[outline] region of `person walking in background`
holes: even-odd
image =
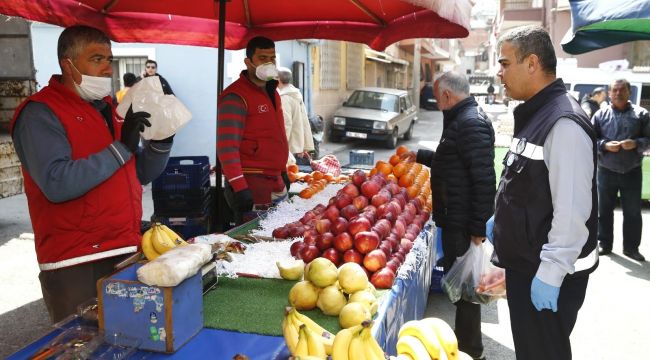
[[[314,151],[314,143],[307,113],[303,99],[299,89],[292,85],[292,73],[288,68],[282,67],[278,69],[278,91],[281,97],[285,129],[289,147],[289,151],[295,156],[297,165],[309,165],[311,159],[309,151]]]
[[[600,108],[601,103],[607,98],[606,90],[602,87],[597,87],[589,94],[585,94],[585,95],[581,102],[581,106],[589,118],[592,118],[594,115]]]
[[[128,91],[137,81],[137,77],[132,73],[128,73],[128,72],[123,75],[123,81],[124,87],[115,94],[117,104],[121,103],[122,100],[124,96]]]
[[[64,29],[58,40],[58,62],[63,74],[52,76],[48,85],[19,105],[10,124],[10,131],[21,163],[40,273],[39,278],[45,304],[53,322],[57,322],[76,312],[78,305],[96,296],[96,280],[114,272],[114,265],[136,252],[141,243],[142,187],[160,175],[166,166],[172,144],[172,137],[164,140],[145,142],[143,147],[139,146],[141,130],[150,125],[148,113],[128,111],[124,119],[119,118],[110,95],[112,88],[112,53],[110,39],[102,31],[86,26],[75,26]]]
[[[217,137],[217,154],[227,181],[224,190],[224,196],[235,216],[235,221],[238,225],[244,221],[244,214],[256,208],[263,209],[285,199],[287,195],[286,174],[286,165],[289,153],[280,96],[277,90],[278,83],[277,76],[275,45],[272,40],[264,37],[255,37],[248,42],[244,62],[247,68],[241,72],[240,77],[223,91],[218,100]]]
[[[486,222],[492,215],[496,183],[493,159],[495,137],[493,127],[476,101],[469,94],[469,82],[464,75],[448,72],[440,76],[434,83],[434,93],[438,106],[443,112],[444,119],[442,136],[436,151],[420,149],[417,153],[416,161],[431,167],[431,184],[434,207],[432,213],[433,219],[442,230],[443,264],[445,272],[449,271],[457,258],[465,254],[472,243],[479,244],[485,240]],[[455,331],[460,349],[476,359],[484,359],[481,326],[481,308],[479,304],[470,303],[462,299],[456,303]]]
[[[142,77],[158,76],[160,80],[163,92],[166,95],[175,95],[168,81],[161,75],[157,71],[157,62],[153,60],[147,60],[145,63],[145,71]]]
[[[626,79],[620,79],[611,84],[609,94],[612,103],[605,108],[597,111],[592,118],[596,133],[598,149],[598,196],[599,200],[598,235],[601,256],[612,253],[613,241],[613,213],[619,192],[623,216],[623,254],[637,261],[645,261],[644,256],[638,251],[641,240],[642,228],[641,201],[643,152],[650,146],[650,121],[648,111],[629,102],[630,84]]]
[[[498,43],[500,69],[497,74],[509,98],[525,101],[514,109],[514,134],[510,148],[504,159],[504,166],[495,201],[493,237],[496,255],[492,262],[506,270],[507,298],[516,357],[521,360],[551,359],[556,360],[572,359],[570,337],[585,296],[589,275],[598,266],[598,255],[596,247],[597,195],[595,173],[596,156],[595,133],[586,115],[576,100],[568,93],[562,80],[556,78],[557,60],[549,34],[540,26],[524,26],[512,30],[501,37]]]

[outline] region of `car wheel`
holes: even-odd
[[[411,140],[413,136],[414,121],[412,121],[409,126],[408,130],[407,131],[404,135],[404,139],[407,140]]]
[[[395,149],[397,145],[398,137],[398,128],[394,128],[393,132],[392,133],[388,138],[386,142],[386,147],[389,149]]]

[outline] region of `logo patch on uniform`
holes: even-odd
[[[267,104],[260,104],[262,105],[258,105],[258,113],[265,113],[269,111],[268,106]]]
[[[82,116],[76,116],[76,120],[80,122],[82,122],[84,120]]]

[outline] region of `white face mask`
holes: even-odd
[[[111,94],[112,88],[112,78],[108,77],[98,77],[81,74],[77,68],[74,65],[70,59],[69,61],[72,66],[82,77],[81,84],[78,84],[73,80],[76,89],[81,98],[87,101],[99,100]]]
[[[258,79],[265,81],[269,81],[274,79],[278,77],[278,72],[276,66],[273,62],[269,62],[258,66],[256,68],[255,74]]]

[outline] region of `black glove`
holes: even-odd
[[[133,113],[131,105],[124,119],[121,131],[121,141],[133,154],[137,151],[140,139],[140,133],[147,127],[152,126],[148,119],[151,115],[146,112],[141,112]]]
[[[164,139],[158,140],[151,140],[151,142],[158,143],[172,143],[174,138],[175,134],[172,134],[171,136]]]
[[[283,171],[281,174],[283,181],[287,190],[288,193],[290,188],[291,183],[290,180],[286,171]]]
[[[252,193],[248,188],[234,193],[234,203],[233,210],[242,213],[252,211],[254,203],[253,200]]]

